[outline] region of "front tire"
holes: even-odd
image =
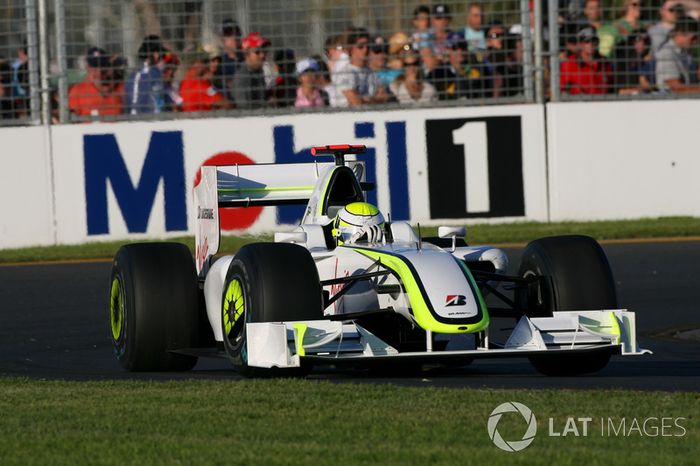
[[[530,317],[552,316],[556,311],[614,309],[618,308],[614,279],[606,255],[598,243],[592,238],[585,236],[573,235],[551,237],[535,240],[528,244],[523,254],[518,275],[525,277],[542,277],[530,287],[527,293],[517,298]],[[546,375],[575,375],[596,372],[604,368],[608,363],[611,355],[609,351],[592,354],[532,357],[530,360],[535,369]]]
[[[222,329],[225,350],[230,360],[238,372],[248,376],[292,376],[303,375],[311,368],[307,365],[301,368],[287,369],[273,368],[269,369],[249,367],[248,362],[246,323],[275,322],[318,320],[323,318],[322,291],[316,266],[309,252],[301,246],[285,243],[257,243],[243,246],[230,263],[224,286],[222,300]]]
[[[193,347],[196,341],[199,303],[196,272],[190,249],[180,243],[142,243],[123,246],[117,252],[114,259],[111,276],[109,317],[110,336],[117,360],[127,371],[180,371],[192,369],[197,361],[196,357],[172,353],[172,350]]]

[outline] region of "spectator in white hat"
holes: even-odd
[[[294,105],[297,108],[315,108],[325,106],[325,102],[317,85],[318,81],[317,75],[319,70],[319,65],[317,61],[311,58],[305,58],[296,63],[296,72],[299,82],[296,92],[296,97]]]

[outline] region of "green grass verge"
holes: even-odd
[[[300,380],[190,381],[154,382],[130,381],[88,382],[38,381],[19,379],[0,379],[0,465],[57,464],[167,464],[286,465],[464,465],[468,464],[595,465],[694,464],[700,456],[700,395],[696,393],[645,393],[625,391],[514,390],[413,388],[388,385],[335,384],[326,381]],[[537,417],[538,431],[533,443],[523,451],[509,454],[494,447],[487,433],[487,419],[496,405],[513,400],[529,406]],[[618,427],[624,418],[626,435],[636,419],[640,425],[647,417],[659,418],[647,425],[647,434],[654,434],[654,426],[660,428],[656,437],[633,432],[629,435],[608,436],[606,428],[601,436],[600,420],[610,417]],[[550,416],[554,419],[554,430],[561,433],[568,417],[592,417],[586,436],[548,437]],[[518,414],[507,413],[497,427],[504,440],[520,440],[527,426]],[[679,418],[683,430],[662,418]],[[678,436],[661,436],[661,422],[671,426],[664,433]]]
[[[580,222],[558,222],[554,223],[526,222],[490,225],[473,225],[468,227],[467,240],[472,244],[521,243],[545,236],[568,234],[586,234],[599,240],[618,239],[700,236],[700,218],[690,217],[668,217],[664,218],[618,221]],[[116,241],[114,242],[99,242],[71,246],[67,245],[16,249],[0,249],[0,262],[21,262],[25,261],[100,258],[111,258],[119,247],[131,241]],[[250,242],[271,240],[271,235],[257,236],[223,236],[220,251],[235,251],[243,245]],[[182,237],[168,240],[185,243],[193,250],[194,242],[192,237]],[[436,235],[436,227],[423,227],[421,232],[425,236]]]

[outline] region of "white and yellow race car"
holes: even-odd
[[[591,238],[583,236],[548,237],[531,242],[524,251],[517,275],[508,275],[508,259],[504,251],[494,247],[466,245],[464,227],[445,226],[438,229],[438,237],[423,237],[407,222],[392,221],[366,200],[365,192],[373,186],[363,182],[364,166],[359,160],[346,161],[344,156],[364,153],[364,146],[338,145],[313,148],[313,155],[335,157],[333,162],[201,167],[201,180],[195,188],[196,217],[196,258],[185,245],[170,243],[145,243],[123,246],[115,256],[111,278],[109,320],[116,357],[125,369],[136,371],[189,370],[201,356],[226,356],[237,370],[248,375],[304,374],[315,365],[422,367],[426,365],[465,365],[477,358],[528,357],[536,369],[545,374],[583,374],[603,369],[613,354],[636,355],[646,353],[637,346],[634,313],[618,308],[613,277],[603,249]],[[302,223],[291,231],[275,233],[274,242],[249,243],[234,254],[219,254],[219,209],[306,203]],[[507,332],[488,330],[493,318],[510,320]]]

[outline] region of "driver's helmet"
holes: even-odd
[[[339,211],[334,221],[334,227],[333,234],[338,239],[338,244],[349,243],[353,243],[359,241],[378,241],[382,239],[384,227],[384,218],[378,208],[371,204],[364,202],[355,202],[347,205]]]

